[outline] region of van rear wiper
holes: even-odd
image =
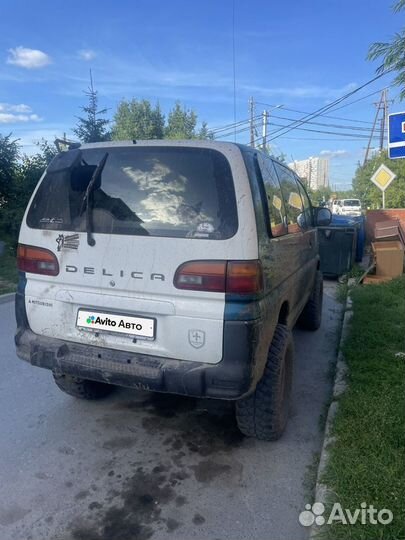
[[[103,170],[108,157],[108,153],[105,154],[97,166],[91,178],[86,190],[83,200],[80,212],[81,216],[86,207],[86,220],[87,242],[89,246],[94,246],[96,242],[92,236],[92,231],[93,227],[92,220],[92,212],[91,214],[92,206],[92,195],[94,187]]]

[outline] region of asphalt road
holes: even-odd
[[[80,401],[63,394],[53,382],[50,372],[29,365],[16,358],[13,344],[14,324],[13,302],[0,304],[0,344],[1,366],[0,393],[0,540],[168,540],[302,540],[308,538],[308,530],[299,524],[298,517],[309,497],[307,482],[311,477],[311,467],[322,443],[320,423],[331,388],[331,366],[335,360],[336,343],[340,325],[341,309],[334,299],[335,283],[326,282],[323,325],[317,333],[294,330],[296,351],[293,398],[289,425],[282,439],[274,443],[267,443],[241,437],[236,428],[231,409],[226,403],[143,393],[120,388],[108,399],[97,402]]]

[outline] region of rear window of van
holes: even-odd
[[[360,201],[357,199],[346,199],[342,201],[342,205],[345,206],[353,207],[354,206],[361,206]]]
[[[199,148],[169,147],[140,147],[109,147],[81,150],[69,167],[69,155],[62,158],[64,166],[58,169],[57,161],[51,165],[36,193],[27,215],[27,226],[37,229],[86,232],[86,205],[91,204],[92,230],[97,233],[219,239],[229,238],[236,233],[238,225],[235,194],[230,166],[225,156],[216,150]],[[90,197],[86,201],[86,191],[96,168],[107,152],[108,156],[100,177],[94,184]]]

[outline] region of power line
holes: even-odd
[[[355,100],[345,104],[339,107],[333,109],[333,111],[335,111],[344,108],[361,101],[375,95],[380,93],[381,92],[385,89],[387,89],[391,87],[391,85],[389,85],[384,88],[366,95],[361,98]],[[387,73],[389,72],[385,72],[384,74]]]
[[[331,131],[315,129],[300,127],[295,127],[287,130],[291,132],[291,129],[295,129],[299,130],[312,132],[317,133],[322,133],[332,135],[338,135],[344,137],[361,137],[361,135],[361,134],[346,133]],[[273,125],[282,129],[288,127],[281,124],[278,124],[271,122],[270,125]],[[369,136],[368,134],[364,134],[362,137],[365,140],[367,140]],[[281,130],[279,130],[279,129],[272,132],[273,134]],[[278,137],[273,137],[272,139]],[[299,125],[303,125],[303,122],[302,124]]]
[[[362,123],[372,125],[372,122],[363,120],[348,118],[339,117],[328,115],[321,114],[322,117],[331,119],[345,121],[358,123]],[[310,114],[308,112],[296,109],[294,109],[283,106],[282,108],[286,111],[291,112],[295,112],[301,114]],[[377,91],[379,92],[375,92],[357,100],[355,102],[365,99],[371,95],[381,92],[382,90]],[[270,104],[262,102],[256,102],[257,104],[272,107],[274,106]],[[344,106],[348,106],[348,104]]]
[[[232,7],[232,51],[233,73],[233,104],[234,122],[236,125],[236,72],[235,49],[235,0],[233,0]],[[236,141],[236,131],[235,129],[234,138],[235,143]]]
[[[303,118],[299,119],[293,119],[286,117],[272,116],[279,119],[292,120],[289,125],[272,124],[280,128],[272,132],[273,135],[285,129],[284,133],[287,133],[293,129],[295,124],[298,126],[305,123],[327,127],[332,127],[336,129],[349,129],[355,131],[365,131],[372,130],[372,128],[362,128],[355,126],[345,126],[341,125],[312,122],[309,120],[318,116],[326,118],[336,119],[344,121],[348,121],[373,124],[369,122],[358,120],[331,116],[323,114],[318,111],[328,110],[334,107],[332,110],[337,110],[363,100],[380,92],[380,90],[368,94],[358,99],[345,104],[338,108],[334,106],[347,98],[388,72],[384,72],[368,82],[338,99],[334,102],[312,113],[305,113],[301,111],[282,106],[282,108],[288,111],[301,113],[307,115]],[[236,130],[240,126],[259,119],[262,115],[254,115],[253,117],[212,129],[209,131],[217,138],[223,138],[246,131],[250,128]],[[354,137],[350,140],[364,140],[360,138],[356,139],[354,134],[335,133],[318,130],[312,130],[315,132],[330,134],[334,134],[349,137]],[[302,138],[302,140],[334,140],[336,141],[345,139],[318,139]],[[279,137],[288,138],[282,134],[272,138],[271,140]],[[272,105],[260,102],[255,102],[265,105],[275,107]],[[227,133],[232,129],[233,133]],[[219,135],[221,131],[226,132]],[[310,118],[305,120],[306,116]],[[300,138],[295,139],[300,141]],[[260,139],[259,137],[255,142]],[[360,136],[360,134],[355,135]]]
[[[232,129],[250,121],[250,118],[246,119],[210,129],[211,133],[215,134],[221,131]],[[373,126],[373,122],[364,121],[362,120],[345,118],[322,114],[320,114],[321,117],[345,121],[369,124]],[[372,130],[372,128],[359,128],[355,126],[342,126],[331,124],[325,124],[307,121],[306,123],[317,125],[339,128],[362,130]],[[337,110],[341,108],[346,107],[379,93],[382,90],[378,90],[342,106],[332,110]],[[302,114],[309,115],[314,114],[303,111],[282,106],[281,108],[290,112],[296,112]],[[301,120],[285,117],[276,116],[272,116],[281,119],[290,120],[293,122],[297,122]],[[260,102],[255,102],[255,103],[275,108],[275,106],[268,103]],[[255,115],[252,119],[257,120],[262,116],[260,115]]]
[[[362,131],[371,132],[372,128],[367,127],[351,126],[337,124],[323,123],[318,122],[308,121],[307,124],[317,125],[320,126],[336,128],[343,129],[351,129],[357,131]],[[278,119],[291,121],[295,119],[287,117],[272,115],[272,117]]]
[[[220,139],[225,138],[231,136],[234,132],[235,131],[231,131],[217,136],[216,139]],[[236,134],[239,134],[248,131],[250,131],[250,126],[247,126],[236,131]]]
[[[282,139],[291,140],[313,141],[318,141],[343,142],[347,142],[347,138],[323,138],[301,137],[297,137],[281,136],[278,138]],[[362,138],[355,138],[349,140],[351,141],[365,141],[364,137]]]
[[[384,71],[370,80],[339,98],[330,104],[323,107],[317,110],[312,113],[306,115],[300,119],[293,122],[289,126],[281,128],[272,134],[276,136],[270,137],[270,141],[278,137],[277,133],[285,134],[301,125],[314,118],[331,109],[352,95],[358,92],[365,87],[374,82],[386,74],[387,74],[387,71]]]
[[[313,129],[305,128],[295,128],[301,131],[307,131],[316,133],[333,134],[339,135],[339,138],[325,138],[295,137],[290,137],[280,136],[280,138],[294,140],[305,140],[338,141],[364,141],[368,140],[369,136],[370,135],[366,134],[362,135],[357,133],[356,134],[337,132],[333,132]],[[218,139],[222,139],[231,136],[235,133],[234,131],[229,131],[224,133],[216,135],[215,138]],[[246,125],[245,127],[242,127],[236,131],[236,134],[240,134],[246,132],[250,130],[250,125]],[[276,124],[271,122],[267,125],[273,125],[279,127],[283,126],[280,124]],[[258,142],[262,137],[258,137],[254,139],[254,143]],[[373,138],[377,138],[376,134]]]
[[[217,132],[227,130],[232,128],[241,124],[247,123],[251,120],[248,117],[247,119],[241,120],[237,122],[235,122],[222,126],[210,129],[210,132],[215,134]],[[253,118],[256,120],[260,118],[260,115],[257,115]]]
[[[334,135],[338,135],[341,137],[346,137],[346,139],[339,139],[337,140],[354,141],[367,141],[369,137],[367,134],[361,137],[357,134],[346,133],[342,133],[330,131],[326,131],[308,128],[300,127],[296,127],[295,129],[300,131],[304,131],[325,134]],[[285,127],[280,124],[276,124],[272,122],[269,124],[279,127]],[[258,137],[252,142],[255,144],[262,139]],[[278,138],[286,138],[283,134]],[[320,140],[325,140],[324,138]],[[376,138],[377,136],[372,137]],[[269,139],[272,140],[274,139]]]

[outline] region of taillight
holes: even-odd
[[[38,247],[19,244],[17,250],[17,266],[19,270],[32,273],[46,275],[55,276],[59,274],[59,265],[56,256],[50,251],[46,249]]]
[[[259,293],[263,288],[262,266],[258,260],[253,261],[193,261],[182,264],[177,270],[174,279],[174,284],[176,288],[181,289],[196,290],[216,292],[246,294],[252,294]]]
[[[263,281],[262,268],[260,263],[257,259],[253,261],[229,261],[227,265],[227,269],[226,292],[231,293],[247,294],[258,293],[263,290]]]
[[[174,279],[174,283],[175,287],[182,289],[197,290],[217,292],[225,292],[226,276],[226,261],[192,261],[182,264],[177,270]]]

